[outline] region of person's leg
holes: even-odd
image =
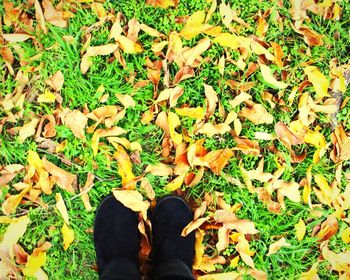
[[[154,209],[152,217],[153,251],[152,255],[153,259],[153,267],[152,280],[193,280],[192,267],[194,255],[195,236],[193,231],[186,237],[182,237],[181,233],[183,229],[193,218],[193,214],[186,202],[181,198],[177,196],[167,196],[159,201]]]
[[[97,263],[99,274],[101,280],[137,280],[141,279],[138,262],[138,254],[140,243],[140,238],[138,228],[138,221],[137,214],[123,205],[111,195],[101,202],[96,214],[94,228],[94,240],[97,259]]]

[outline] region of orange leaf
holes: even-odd
[[[68,126],[72,131],[75,137],[85,140],[85,128],[87,124],[88,120],[88,119],[84,114],[77,110],[71,110],[73,111],[69,111],[67,114],[66,113],[62,119],[63,124]]]
[[[214,90],[212,86],[205,84],[204,85],[206,100],[206,107],[207,105],[206,112],[206,117],[207,119],[214,114],[218,101],[217,93]]]
[[[222,123],[214,125],[211,123],[206,123],[198,129],[197,132],[198,133],[207,135],[208,137],[212,137],[217,134],[224,134],[230,131],[231,129],[231,128],[228,124],[224,123]]]
[[[327,217],[326,221],[323,222],[321,226],[321,228],[317,235],[321,242],[322,241],[328,240],[338,232],[338,228],[339,228],[337,219],[332,215],[331,215]]]
[[[205,218],[200,218],[189,223],[182,231],[181,236],[185,237],[193,231],[199,228],[202,224],[208,220],[209,220],[209,217],[203,217]]]
[[[118,165],[118,174],[121,176],[122,180],[122,186],[124,186],[129,183],[133,181],[135,178],[135,176],[132,171],[132,164],[129,156],[121,145],[115,144],[114,146],[116,149],[116,154],[115,152],[114,157],[117,161]]]
[[[170,136],[173,142],[177,145],[181,143],[182,141],[182,135],[176,132],[175,129],[177,126],[181,125],[180,119],[179,118],[175,113],[171,112],[169,112],[168,116],[168,120],[169,130]]]
[[[236,249],[240,255],[240,256],[245,263],[249,266],[253,268],[255,268],[253,260],[251,257],[255,253],[252,251],[250,251],[249,244],[247,240],[245,239],[244,235],[239,235],[238,238],[238,242],[236,246]]]
[[[30,186],[28,185],[27,187],[22,190],[19,194],[10,196],[3,202],[2,207],[2,211],[5,215],[9,215],[14,213],[15,212],[17,207],[26,193],[30,190]]]
[[[221,171],[225,166],[228,162],[228,160],[232,157],[234,153],[229,149],[221,149],[223,150],[212,151],[207,154],[203,157],[200,158],[202,161],[207,163],[212,171],[217,175],[220,175]]]
[[[48,79],[46,80],[46,84],[48,84],[52,89],[56,91],[60,91],[62,88],[64,81],[64,77],[61,71],[57,71],[55,74]]]

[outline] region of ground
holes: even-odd
[[[93,241],[93,225],[95,212],[102,198],[116,188],[136,190],[142,194],[145,201],[154,202],[154,194],[143,186],[150,184],[157,198],[172,192],[183,195],[195,210],[206,200],[206,209],[200,216],[208,219],[199,226],[204,237],[202,244],[207,256],[221,258],[208,262],[213,269],[204,268],[204,260],[197,246],[196,275],[236,272],[242,279],[318,279],[334,279],[350,277],[349,259],[340,261],[334,254],[349,254],[350,148],[349,95],[350,7],[346,1],[326,1],[317,4],[312,1],[218,1],[215,11],[213,1],[135,1],[53,1],[51,18],[47,1],[9,1],[0,4],[2,23],[0,71],[0,198],[3,203],[0,232],[1,236],[21,217],[29,217],[25,232],[15,240],[34,259],[36,247],[46,258],[31,274],[27,269],[30,257],[25,254],[22,261],[8,260],[16,266],[9,273],[18,277],[45,279],[35,273],[41,268],[50,279],[98,279]],[[216,221],[219,209],[254,227],[251,231],[228,229],[218,238],[218,229],[231,225]],[[61,228],[66,224],[74,234],[74,241],[67,243],[64,249]],[[55,204],[61,198],[56,194],[61,194],[69,215],[69,223],[62,217],[64,210]],[[176,83],[173,79],[181,68],[191,74]],[[288,243],[269,254],[270,245],[282,239]],[[15,38],[4,34],[29,34],[29,38]],[[194,175],[204,171],[203,176],[191,186]],[[135,31],[142,23],[154,29]],[[81,200],[87,192],[91,209]],[[298,223],[307,232],[303,234],[295,228]],[[59,168],[53,172],[46,160]],[[249,249],[238,249],[248,240]],[[40,248],[46,241],[51,244],[51,248]],[[245,94],[247,98],[238,102],[236,98]],[[118,127],[123,131],[111,132],[111,127]],[[114,33],[112,26],[124,28]],[[204,131],[203,124],[214,124]],[[190,112],[179,108],[198,108]],[[180,87],[179,99],[173,96]],[[156,166],[154,171],[147,171],[148,166]],[[195,46],[202,46],[203,50],[196,52]],[[246,260],[245,256],[252,257],[253,264]],[[12,251],[2,242],[0,247]],[[195,59],[190,61],[184,50]],[[104,46],[97,51],[91,46]],[[179,51],[177,39],[183,44]],[[220,32],[211,28],[221,26]],[[189,157],[191,146],[195,152]]]

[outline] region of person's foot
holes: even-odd
[[[153,247],[152,260],[154,268],[153,279],[171,279],[168,277],[177,276],[183,277],[183,279],[194,279],[192,273],[192,267],[194,255],[195,236],[194,231],[184,238],[180,235],[185,226],[193,220],[193,213],[185,201],[181,198],[177,196],[167,196],[160,200],[153,211],[152,219]]]
[[[115,199],[113,195],[110,195],[101,202],[96,214],[94,226],[94,241],[97,259],[97,265],[101,279],[140,279],[140,275],[138,261],[138,254],[140,243],[140,238],[138,228],[138,218],[136,213],[126,207]]]

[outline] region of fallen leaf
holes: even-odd
[[[218,231],[218,243],[217,241],[216,247],[219,253],[224,250],[229,246],[229,235],[230,229],[228,228],[224,225],[225,226],[220,227]]]
[[[253,222],[246,219],[238,219],[237,217],[237,220],[225,223],[228,228],[232,230],[236,230],[238,232],[242,234],[249,234],[253,235],[258,233],[259,232],[255,227],[254,223]]]
[[[328,92],[329,84],[329,82],[326,77],[322,74],[316,66],[307,66],[304,70],[305,73],[308,77],[308,79],[312,84],[316,93],[316,99],[321,99],[325,97],[330,96]]]
[[[336,253],[332,252],[334,251],[329,250],[327,241],[321,244],[323,258],[329,262],[331,266],[329,270],[334,270],[340,273],[341,272],[347,272],[349,268],[350,251],[348,250],[344,252]],[[348,277],[344,277],[345,280]]]
[[[202,217],[204,218],[200,218],[189,223],[182,231],[181,236],[185,237],[192,232],[197,229],[205,222],[210,219],[208,218],[210,217]]]
[[[221,33],[220,35],[216,36],[214,40],[213,41],[214,43],[218,43],[220,46],[224,47],[228,47],[232,49],[238,49],[238,40],[237,36],[234,35],[229,33]]]
[[[177,126],[181,125],[181,123],[179,118],[175,113],[171,112],[169,112],[168,115],[168,120],[169,130],[170,136],[173,142],[177,145],[181,143],[183,138],[182,139],[182,135],[176,132],[175,129]]]
[[[27,263],[29,254],[25,252],[25,250],[18,244],[14,244],[13,247],[14,252],[17,264],[25,264]]]
[[[205,112],[203,108],[201,107],[192,108],[188,107],[184,107],[182,108],[176,108],[175,111],[177,115],[192,118],[199,119],[203,119],[204,117]]]
[[[108,45],[94,46],[89,46],[86,51],[86,52],[82,58],[81,65],[80,63],[80,68],[83,74],[85,74],[89,69],[91,65],[91,61],[88,58],[100,55],[108,55],[112,53],[118,48],[118,44],[106,44]]]
[[[278,89],[283,89],[287,87],[288,86],[286,83],[282,82],[276,80],[272,73],[271,69],[267,66],[266,65],[259,62],[259,64],[263,78],[267,83]]]
[[[67,226],[66,223],[64,223],[61,229],[61,231],[63,238],[63,247],[65,251],[66,251],[71,244],[74,240],[74,231]]]
[[[119,93],[115,94],[115,95],[119,101],[125,108],[126,109],[130,107],[133,108],[136,106],[136,102],[133,100],[132,96],[131,96],[127,94],[118,94]]]
[[[175,85],[184,80],[194,77],[195,75],[193,68],[187,65],[180,68],[178,72],[176,74],[174,78],[173,83]]]
[[[244,235],[239,235],[237,240],[238,242],[236,246],[236,249],[242,259],[246,264],[252,268],[255,268],[255,266],[252,258],[250,257],[254,255],[254,252],[250,250],[248,241],[245,239]]]
[[[229,149],[221,149],[223,150],[212,151],[208,153],[204,156],[200,158],[202,162],[203,162],[207,163],[210,168],[216,175],[220,175],[221,171],[226,165],[227,164],[229,159],[234,155],[233,151]]]
[[[31,38],[31,36],[27,34],[19,33],[14,33],[10,34],[2,34],[2,37],[7,41],[11,43],[22,42],[26,41],[27,39]]]
[[[48,84],[52,89],[56,91],[60,91],[61,90],[64,83],[64,77],[61,71],[59,70],[52,76],[48,79],[46,80],[46,84]]]
[[[163,37],[166,36],[155,29],[149,26],[144,24],[140,24],[140,29],[146,33],[147,34],[153,37]]]
[[[40,4],[38,0],[35,0],[34,4],[35,10],[35,15],[38,22],[40,26],[40,29],[44,32],[42,33],[47,34],[48,31],[45,23],[45,19],[44,16],[43,11]]]
[[[28,256],[28,259],[26,264],[22,271],[25,276],[36,276],[37,274],[41,269],[41,267],[45,264],[47,259],[46,252],[51,246],[50,242],[46,242],[41,246],[39,247],[34,249],[31,255]]]
[[[140,188],[144,190],[146,195],[151,201],[155,199],[155,193],[152,186],[149,181],[146,177],[142,177],[141,179]]]
[[[18,218],[8,226],[5,232],[2,237],[2,240],[0,244],[0,249],[6,251],[8,251],[12,256],[13,254],[13,247],[24,234],[26,231],[27,227],[30,222],[30,220],[27,216],[23,216]]]
[[[229,101],[229,103],[232,107],[233,108],[234,108],[244,102],[252,98],[251,95],[247,94],[247,93],[243,91],[239,93],[234,99]]]
[[[329,215],[326,220],[322,223],[321,228],[317,235],[321,242],[322,241],[328,240],[338,232],[339,227],[337,219],[332,215]]]
[[[87,124],[88,120],[87,116],[77,110],[72,110],[67,113],[62,119],[63,124],[69,127],[72,131],[75,137],[85,140],[85,128]]]
[[[44,10],[44,16],[46,20],[47,21],[56,26],[63,28],[67,28],[68,24],[68,22],[63,18],[63,14],[62,12],[55,9],[50,1],[51,0],[43,0],[42,3]]]
[[[55,197],[56,201],[56,208],[59,212],[63,219],[66,224],[69,225],[69,217],[67,209],[64,201],[61,194],[60,193],[56,193]]]
[[[223,123],[215,125],[214,125],[210,123],[206,123],[198,129],[197,132],[198,133],[207,135],[208,137],[212,137],[217,134],[224,134],[230,131],[231,129],[231,127],[227,124]]]
[[[118,174],[121,176],[122,180],[122,186],[124,186],[129,183],[133,181],[135,178],[135,176],[132,171],[132,164],[129,156],[121,145],[115,144],[117,145],[113,145],[116,149],[116,151],[114,155],[114,157],[117,161],[118,167]]]
[[[81,188],[80,192],[83,203],[85,208],[88,212],[92,210],[92,207],[90,203],[88,192],[94,185],[95,174],[88,172],[87,177],[87,179],[83,188]]]
[[[156,7],[158,7],[166,9],[170,7],[174,7],[177,6],[178,2],[178,0],[146,0],[146,4],[149,5]]]
[[[61,188],[69,192],[74,193],[73,183],[77,180],[77,176],[70,173],[58,167],[52,163],[47,160],[45,156],[44,156],[42,160],[43,166],[46,171],[53,176],[52,177],[52,178],[55,183]]]
[[[142,47],[138,44],[134,42],[125,36],[123,35],[117,35],[115,39],[117,43],[118,41],[119,46],[125,53],[134,54],[138,53],[142,51]]]
[[[322,175],[320,174],[315,174],[314,177],[316,183],[319,188],[319,189],[314,188],[315,193],[320,202],[329,206],[331,206],[332,202],[332,190],[328,183],[327,179]]]
[[[342,239],[345,244],[349,244],[350,242],[350,227],[348,227],[342,231],[341,236]]]
[[[162,163],[159,163],[155,165],[148,165],[145,170],[145,173],[150,173],[156,176],[169,176],[173,174],[173,169],[169,166]]]
[[[318,269],[317,271],[318,263],[319,262],[317,262],[312,265],[312,266],[307,272],[303,272],[300,277],[299,280],[318,280],[320,279],[318,275],[317,276]]]
[[[145,221],[147,220],[147,211],[150,205],[149,202],[143,200],[143,198],[141,194],[136,190],[113,190],[113,193],[114,197],[126,207],[136,212],[141,212],[142,216]]]
[[[182,185],[184,181],[186,174],[185,172],[184,174],[180,175],[173,180],[165,186],[165,189],[170,192],[179,189]]]
[[[239,113],[239,116],[247,119],[256,125],[265,124],[271,124],[273,121],[273,116],[269,113],[267,111],[263,105],[254,103],[252,106],[248,106],[243,108]]]
[[[199,59],[200,55],[207,50],[210,46],[210,39],[208,38],[204,38],[200,40],[197,45],[192,48],[188,50],[183,52],[182,54],[184,65],[192,66],[197,59]]]
[[[297,240],[299,241],[303,240],[306,232],[306,227],[304,221],[300,218],[299,222],[293,227],[295,227]]]
[[[277,241],[271,244],[270,243],[269,250],[267,256],[269,256],[278,252],[281,247],[289,247],[292,245],[289,243],[285,241],[287,240],[283,237]]]
[[[283,67],[283,63],[282,59],[284,55],[283,52],[282,47],[278,44],[274,42],[272,42],[270,43],[274,51],[275,62],[277,66],[281,68]]]
[[[288,146],[286,147],[290,147],[293,145],[298,145],[303,143],[303,141],[301,137],[297,135],[293,132],[282,122],[278,122],[275,126],[275,131],[277,135],[284,144]]]
[[[215,111],[218,101],[218,97],[216,92],[215,91],[212,86],[205,84],[204,85],[206,100],[206,117],[207,119],[213,115]]]
[[[5,215],[9,215],[14,213],[15,212],[17,207],[26,193],[30,190],[30,186],[29,185],[23,189],[20,193],[16,195],[12,195],[7,198],[2,204],[2,211]]]
[[[208,274],[209,275],[200,276],[196,279],[201,280],[229,280],[227,279],[233,280],[240,279],[241,275],[237,272],[226,272],[226,273]]]
[[[37,99],[37,102],[42,103],[54,103],[56,99],[56,98],[55,94],[54,94],[47,89],[46,89],[44,93],[39,95]]]
[[[256,31],[257,36],[261,38],[264,38],[269,26],[265,19],[259,13],[258,17]]]
[[[37,118],[33,118],[31,121],[25,124],[20,128],[19,133],[19,139],[20,143],[22,143],[29,137],[34,135],[35,133],[35,129],[39,121]]]

